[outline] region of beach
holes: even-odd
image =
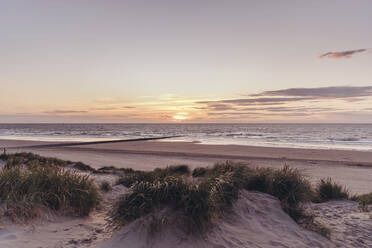
[[[104,181],[109,182],[113,187],[112,191],[103,194],[103,206],[86,217],[65,217],[51,214],[35,220],[25,225],[15,224],[5,220],[5,227],[0,227],[0,245],[17,248],[32,247],[69,247],[81,248],[85,247],[118,248],[124,245],[131,247],[172,247],[176,244],[180,247],[214,247],[218,244],[222,247],[249,247],[254,244],[263,247],[366,247],[372,242],[368,237],[372,224],[367,212],[360,212],[357,202],[350,201],[339,201],[316,204],[312,203],[306,207],[311,213],[316,213],[316,220],[332,230],[332,242],[320,235],[298,226],[280,207],[280,203],[276,198],[266,194],[242,191],[238,201],[234,204],[230,214],[219,220],[214,220],[212,225],[218,227],[211,230],[203,240],[193,238],[183,232],[183,227],[175,224],[179,216],[167,208],[139,219],[117,231],[107,228],[107,210],[122,195],[128,193],[128,188],[115,184],[118,177],[112,174],[93,174],[85,172],[78,172],[83,175],[89,175],[97,185]],[[57,142],[50,142],[15,140],[0,140],[0,147],[7,147],[7,153],[30,152],[48,157],[54,157],[69,161],[80,161],[96,169],[106,166],[114,166],[118,168],[130,168],[148,171],[173,165],[187,165],[192,169],[199,167],[210,167],[217,163],[231,161],[253,167],[268,167],[279,169],[286,165],[300,170],[315,187],[320,180],[331,177],[335,182],[346,187],[351,195],[366,194],[372,192],[372,152],[362,151],[328,150],[244,146],[240,145],[212,145],[193,142],[145,141],[58,147],[28,148],[19,149],[15,147],[53,144]],[[145,231],[153,224],[154,219],[163,219],[166,217],[172,224],[163,224],[159,235],[154,238]],[[261,230],[258,235],[257,228]]]
[[[212,145],[187,142],[147,141],[66,147],[27,149],[10,149],[19,146],[28,146],[54,143],[49,142],[14,140],[0,140],[0,147],[8,147],[10,152],[28,151],[42,155],[73,161],[80,161],[90,165],[95,168],[106,166],[114,166],[120,168],[131,168],[139,170],[151,170],[157,167],[185,164],[191,168],[211,166],[215,163],[229,160],[242,162],[254,167],[258,166],[279,168],[285,165],[300,169],[314,184],[322,178],[332,177],[336,182],[347,187],[352,193],[359,194],[369,193],[372,189],[372,152],[363,151],[312,149],[281,148],[234,145]]]

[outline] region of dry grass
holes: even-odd
[[[317,202],[324,202],[332,200],[350,199],[350,196],[347,189],[344,187],[334,182],[333,182],[331,178],[326,178],[328,179],[322,179],[318,184],[315,190],[316,195],[314,201]]]
[[[210,168],[193,170],[193,176],[201,177],[196,184],[181,176],[190,174],[188,170],[171,167],[164,169],[156,169],[150,172],[136,171],[123,175],[118,182],[131,188],[131,193],[125,195],[117,201],[111,213],[111,219],[114,225],[120,226],[153,212],[161,207],[166,206],[178,211],[193,222],[194,232],[200,232],[208,223],[212,216],[220,216],[225,213],[238,198],[239,189],[255,190],[274,195],[279,199],[284,210],[296,221],[307,217],[303,212],[301,204],[310,200],[313,193],[309,183],[299,171],[286,166],[281,169],[252,169],[244,165],[230,162],[217,164]]]
[[[2,213],[14,220],[19,219],[24,219],[24,220],[38,216],[41,208],[46,208],[63,213],[81,216],[87,215],[100,203],[100,197],[97,189],[87,175],[83,176],[71,171],[68,171],[58,167],[46,164],[42,165],[33,164],[26,167],[21,165],[0,169],[0,205],[3,205]]]
[[[367,211],[369,210],[369,206],[371,206],[372,204],[372,193],[368,193],[370,194],[366,194],[354,197],[357,199],[355,199],[360,205],[362,210]]]
[[[6,162],[7,163],[6,167],[11,167],[19,165],[24,165],[28,166],[37,165],[53,165],[61,167],[64,167],[68,165],[68,161],[65,161],[60,159],[40,156],[36,154],[23,152],[23,153],[8,154],[4,154],[0,155],[0,160],[2,160]]]
[[[150,171],[127,170],[120,176],[120,177],[117,182],[117,184],[121,184],[127,187],[130,187],[136,183],[141,182],[151,182],[160,181],[169,176],[178,176],[189,175],[190,173],[188,166],[184,165],[179,165],[177,166],[169,166],[163,169],[159,168],[154,169],[156,170]]]

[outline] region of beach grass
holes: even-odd
[[[349,193],[347,189],[344,187],[334,182],[331,178],[326,178],[328,179],[321,179],[317,186],[315,190],[316,193],[314,201],[317,202],[324,202],[332,200],[350,199],[351,198]]]
[[[169,176],[167,177],[153,182],[145,181],[139,182],[133,185],[131,189],[131,193],[123,195],[115,204],[111,213],[111,219],[114,225],[120,226],[153,212],[161,206],[167,206],[175,210],[179,210],[195,224],[195,227],[200,227],[200,224],[209,219],[209,215],[208,192],[204,189],[189,183],[183,178],[175,176]]]
[[[155,170],[151,171],[128,170],[123,173],[120,177],[117,182],[117,184],[121,184],[127,187],[131,187],[134,184],[140,182],[153,182],[162,180],[168,176],[177,176],[188,175],[191,173],[189,167],[185,165],[180,165],[176,166],[169,166],[165,168],[156,168]]]
[[[15,220],[19,219],[24,220],[39,216],[43,209],[47,209],[69,215],[84,216],[89,214],[100,202],[100,196],[97,189],[92,180],[88,176],[80,175],[78,173],[45,163],[44,165],[34,164],[27,166],[19,165],[10,167],[6,167],[0,170],[0,197],[1,213]]]
[[[372,204],[372,192],[368,194],[359,195],[361,196],[356,196],[355,199],[360,205],[362,209],[362,210],[367,211],[368,211],[368,206],[371,206]]]
[[[0,160],[2,160],[6,162],[8,167],[10,167],[20,165],[49,165],[53,165],[61,167],[65,167],[68,165],[69,161],[62,160],[57,158],[47,157],[41,156],[33,153],[29,153],[24,152],[20,153],[8,154],[1,154],[0,156]]]
[[[212,167],[194,170],[192,176],[201,178],[196,182],[192,182],[182,175],[189,175],[189,171],[184,168],[180,170],[175,167],[169,167],[148,172],[138,171],[124,175],[117,182],[131,188],[131,192],[121,197],[115,204],[111,212],[111,219],[114,224],[120,226],[153,212],[161,207],[167,206],[182,213],[186,218],[190,219],[197,232],[207,226],[212,216],[222,216],[238,198],[240,189],[253,190],[268,193],[280,199],[282,208],[296,221],[306,217],[302,209],[301,204],[310,200],[313,193],[310,184],[298,170],[285,166],[280,169],[272,169],[250,168],[244,165],[227,161],[226,163],[218,163]]]

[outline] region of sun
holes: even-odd
[[[182,120],[187,120],[188,118],[187,114],[185,113],[179,113],[175,114],[172,118],[175,120],[181,121]]]

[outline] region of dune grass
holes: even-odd
[[[21,165],[53,165],[61,167],[65,167],[68,165],[69,161],[62,160],[57,158],[48,157],[44,157],[36,154],[23,152],[22,153],[8,154],[1,154],[0,156],[0,160],[2,160],[6,162],[7,163],[6,167],[11,167]]]
[[[309,183],[299,171],[286,166],[281,169],[265,169],[257,168],[253,169],[241,164],[227,162],[218,164],[210,168],[196,169],[192,173],[194,177],[201,177],[198,181],[193,183],[180,175],[189,175],[189,170],[169,167],[148,172],[136,171],[122,176],[118,182],[131,188],[131,192],[121,197],[116,203],[110,215],[114,225],[120,226],[153,212],[160,207],[167,206],[180,212],[193,223],[195,231],[200,232],[208,223],[212,216],[222,216],[238,198],[239,190],[243,189],[263,192],[276,196],[281,202],[282,208],[296,221],[306,217],[301,207],[301,203],[309,201],[313,193]]]
[[[116,203],[111,213],[111,219],[114,225],[119,226],[124,225],[136,219],[153,212],[163,206],[166,206],[174,210],[182,213],[189,227],[193,227],[187,231],[196,232],[203,230],[213,214],[222,213],[222,210],[231,204],[237,197],[237,190],[227,176],[204,181],[202,184],[198,185],[190,183],[185,179],[178,176],[171,175],[162,179],[151,182],[138,182],[132,186],[132,192],[121,197]]]
[[[160,181],[167,177],[168,176],[174,175],[175,176],[188,175],[190,174],[190,170],[188,166],[184,165],[180,165],[176,166],[169,166],[163,169],[159,168],[154,169],[156,170],[150,171],[128,170],[123,173],[120,177],[117,182],[117,184],[121,184],[127,187],[131,187],[134,184],[140,182],[151,182]]]
[[[97,189],[89,177],[80,175],[74,172],[65,170],[62,168],[48,164],[33,164],[28,166],[17,165],[19,166],[6,167],[0,170],[0,197],[1,213],[15,220],[19,219],[24,220],[39,216],[43,207],[64,214],[82,216],[88,215],[100,202],[100,197]]]
[[[368,206],[371,205],[372,205],[372,191],[371,193],[358,196],[355,197],[355,199],[360,205],[362,210],[367,211],[368,211]]]
[[[316,194],[314,201],[317,202],[324,202],[332,200],[350,199],[350,196],[348,190],[344,187],[334,182],[333,182],[331,178],[326,178],[328,179],[321,179],[317,186],[315,190]]]

